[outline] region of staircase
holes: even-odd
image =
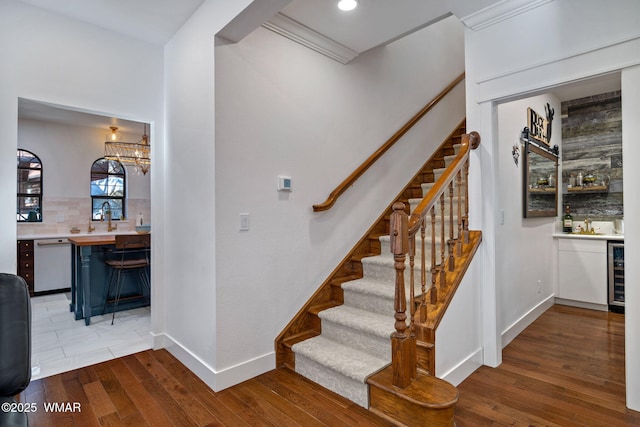
[[[317,312],[321,325],[321,334],[297,343],[292,346],[295,357],[295,371],[317,383],[330,389],[364,407],[369,408],[369,389],[366,379],[391,363],[391,344],[390,337],[394,330],[394,307],[395,275],[394,258],[390,251],[390,239],[388,234],[377,237],[381,249],[380,254],[363,257],[361,261],[363,273],[362,278],[347,281],[341,284],[343,295],[343,304]],[[420,197],[407,199],[408,204],[413,208],[423,199]],[[434,183],[421,183],[421,192],[425,195]],[[442,159],[446,166],[457,157],[453,154]],[[405,271],[406,295],[409,295],[409,272]],[[445,168],[439,168],[431,171],[435,179],[443,172]],[[427,283],[431,281],[431,273],[427,271]],[[430,260],[430,244],[426,256]],[[455,154],[459,145],[453,145]],[[437,243],[438,257],[440,247]],[[433,368],[426,368],[432,373]]]
[[[416,396],[427,394],[439,402],[426,402],[429,411],[445,409],[451,422],[457,395],[455,387],[434,377],[435,363],[435,330],[480,240],[478,232],[471,232],[473,244],[464,251],[462,262],[456,273],[447,275],[447,283],[438,290],[437,301],[429,306],[427,323],[417,329],[418,349],[417,360],[419,381],[408,391],[409,399],[399,396],[398,391],[386,384],[392,351],[390,336],[394,331],[394,296],[395,276],[394,259],[389,250],[389,220],[394,202],[403,202],[412,211],[446,167],[455,157],[461,136],[465,133],[464,120],[449,136],[411,181],[295,317],[276,340],[276,365],[287,367],[365,407],[370,408],[370,394],[377,402],[402,401],[416,401]],[[402,402],[389,405],[377,403],[371,410],[391,419],[401,419],[401,414],[394,415],[393,411],[407,412],[411,409],[402,409]],[[405,294],[409,295],[408,270],[405,270]],[[424,255],[430,259],[430,241]],[[432,273],[426,272],[428,284]],[[439,259],[439,243],[435,248]],[[416,258],[421,256],[419,248]]]

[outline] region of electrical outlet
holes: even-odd
[[[539,280],[537,282],[537,292],[539,295],[542,291],[542,282],[543,281]]]

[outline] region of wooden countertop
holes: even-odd
[[[111,234],[109,235],[93,235],[71,236],[67,238],[69,242],[78,246],[106,245],[115,244],[115,234]],[[135,233],[131,233],[131,235],[136,235]]]

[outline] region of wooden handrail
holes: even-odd
[[[427,193],[409,217],[406,212],[404,203],[395,203],[390,219],[390,249],[394,259],[394,265],[396,270],[394,307],[395,311],[395,332],[391,335],[393,385],[402,389],[407,388],[416,376],[416,355],[417,351],[416,324],[424,324],[427,318],[427,295],[431,305],[438,304],[438,289],[445,285],[447,272],[455,271],[456,258],[462,255],[463,245],[469,243],[468,215],[468,174],[470,149],[476,149],[480,142],[480,135],[476,132],[462,135],[462,147],[456,157]],[[420,286],[419,299],[415,294],[416,287],[414,270],[418,240],[420,245]],[[409,259],[409,316],[406,312],[405,273],[407,255]],[[430,240],[430,266],[426,259],[426,240]],[[436,227],[437,219],[436,206],[439,205],[439,227]],[[432,278],[427,286],[427,271]],[[444,211],[449,207],[448,219]],[[454,222],[454,211],[458,220]],[[444,250],[448,247],[448,258]],[[440,279],[437,286],[436,276]],[[457,190],[457,202],[454,195]],[[440,255],[438,260],[436,252]]]
[[[480,135],[474,131],[470,133],[463,135],[462,140],[461,149],[456,158],[424,197],[418,206],[414,210],[411,215],[408,224],[408,234],[413,235],[417,232],[421,221],[424,220],[427,214],[437,201],[437,197],[445,191],[447,185],[454,179],[454,174],[458,172],[462,166],[462,163],[467,160],[469,149],[475,149],[479,146],[480,140]]]
[[[417,123],[455,87],[465,78],[465,73],[462,73],[415,115],[387,141],[331,192],[326,201],[320,204],[313,205],[313,211],[318,212],[330,209],[335,203],[339,196],[343,194],[362,175],[387,151],[406,133]]]

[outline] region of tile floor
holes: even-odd
[[[73,314],[69,311],[70,293],[62,293],[31,298],[32,312],[32,380],[46,377],[152,348],[152,337],[150,333],[150,307],[146,307],[117,312],[113,327],[111,323],[111,313],[92,317],[90,326],[86,326],[84,320],[75,321]]]

